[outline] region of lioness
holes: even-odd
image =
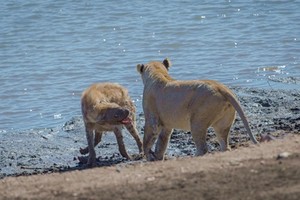
[[[144,84],[143,99],[143,108],[145,116],[145,123],[143,143],[144,150],[147,160],[162,160],[164,156],[173,128],[186,130],[190,130],[194,141],[196,145],[196,155],[202,155],[207,152],[206,135],[208,127],[212,126],[216,132],[219,144],[222,151],[230,149],[228,142],[229,138],[229,130],[234,121],[236,111],[238,112],[242,120],[253,143],[258,143],[256,139],[251,132],[250,128],[244,113],[239,103],[235,97],[232,91],[225,86],[215,81],[209,80],[203,80],[183,81],[175,80],[168,75],[168,70],[171,65],[170,60],[166,59],[162,62],[154,61],[147,64],[137,64],[137,70],[141,75]],[[151,150],[152,146],[158,137],[154,154]]]
[[[96,154],[94,148],[101,140],[103,132],[109,131],[113,131],[116,137],[120,152],[122,156],[128,159],[132,158],[127,154],[123,140],[122,131],[123,125],[134,138],[138,146],[140,154],[142,151],[142,143],[137,133],[135,118],[135,107],[125,88],[118,84],[110,83],[98,83],[92,85],[83,92],[81,99],[81,105],[83,118],[85,126],[87,142],[88,142],[88,147],[79,150],[81,154],[85,154],[89,153],[89,157],[79,157],[79,160],[91,167],[96,165]]]

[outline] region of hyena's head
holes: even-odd
[[[104,125],[118,125],[131,123],[130,112],[128,109],[120,107],[119,105],[112,103],[100,103],[102,104],[95,105],[93,110],[94,111],[89,113],[93,115],[94,116],[89,116],[95,119],[94,120],[97,124]]]
[[[171,80],[173,79],[169,76],[168,71],[171,66],[171,63],[169,59],[167,57],[163,62],[155,61],[150,62],[147,64],[138,64],[137,66],[137,70],[140,74],[142,78],[144,85],[145,85],[147,81],[151,80],[152,81],[157,81],[155,80],[161,81],[159,80],[164,81]]]

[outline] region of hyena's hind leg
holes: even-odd
[[[139,150],[139,153],[142,153],[143,151],[143,145],[138,133],[136,126],[136,124],[134,123],[129,123],[131,124],[126,124],[125,126],[129,133],[132,135],[136,142]]]
[[[102,136],[103,132],[98,130],[95,130],[94,143],[94,147],[98,144],[100,143]],[[90,153],[89,152],[88,146],[85,148],[80,148],[80,153],[83,155]]]

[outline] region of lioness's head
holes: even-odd
[[[144,84],[145,84],[147,80],[152,79],[164,81],[171,80],[173,79],[169,76],[168,71],[171,66],[171,63],[169,59],[167,58],[162,61],[164,62],[154,61],[150,62],[147,64],[138,64],[137,66],[137,70],[141,75]]]

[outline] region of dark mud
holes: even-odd
[[[84,131],[83,122],[81,116],[75,116],[66,123],[63,127],[59,128],[34,129],[20,132],[0,132],[0,177],[26,175],[67,171],[74,170],[80,170],[84,168],[79,162],[77,158],[79,155],[79,148],[87,145]],[[300,134],[300,90],[287,91],[275,90],[267,90],[240,88],[232,88],[237,95],[248,117],[254,135],[260,140],[261,136],[269,136],[276,139],[284,137],[287,134]],[[120,156],[114,134],[107,133],[100,144],[96,148],[99,166],[108,166],[120,163],[131,163]],[[167,154],[167,158],[171,159],[175,157],[193,155],[195,150],[195,146],[190,133],[184,133],[176,129],[172,135]],[[238,115],[236,121],[231,129],[230,140],[230,144],[232,148],[237,148],[240,146],[246,146],[250,143],[249,138]],[[220,149],[214,133],[210,128],[207,139],[210,154]],[[137,154],[138,150],[137,146],[131,136],[126,132],[124,138],[127,150],[131,154]],[[141,113],[138,117],[138,128],[141,138],[143,137],[143,128],[144,118]]]

